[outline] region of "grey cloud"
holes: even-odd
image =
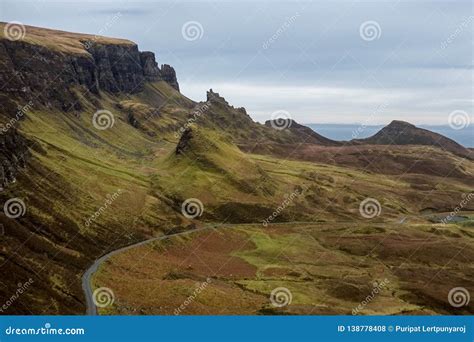
[[[352,121],[363,121],[364,115],[381,101],[390,97],[393,103],[379,121],[386,122],[396,118],[409,118],[413,121],[432,123],[444,122],[450,111],[458,109],[472,112],[472,12],[471,3],[467,1],[450,2],[436,1],[409,2],[405,1],[359,2],[341,1],[261,2],[209,2],[155,1],[118,3],[114,2],[50,2],[46,1],[20,2],[6,1],[0,3],[0,19],[4,21],[19,20],[27,24],[95,34],[100,31],[108,17],[119,11],[122,15],[116,25],[112,25],[105,34],[129,39],[138,43],[141,49],[155,51],[159,62],[171,64],[176,68],[184,94],[198,100],[203,98],[207,88],[223,86],[223,94],[237,105],[246,107],[259,121],[267,118],[273,110],[284,108],[295,114],[295,119],[304,122],[345,122],[350,115]],[[205,30],[202,39],[191,41],[184,40],[181,33],[182,24],[192,20],[200,22]],[[380,38],[370,41],[361,40],[359,28],[366,21],[376,21],[381,29]],[[283,95],[277,97],[265,89],[271,89]]]

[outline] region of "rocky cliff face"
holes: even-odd
[[[154,53],[146,51],[144,52],[140,52],[140,58],[141,64],[146,81],[153,81],[162,80],[168,83],[174,88],[179,91],[179,86],[174,68],[167,64],[162,65],[161,70],[158,66],[158,62],[157,64]]]
[[[133,93],[141,91],[146,81],[156,81],[163,80],[179,91],[179,87],[174,69],[168,65],[163,65],[161,69],[157,65],[153,52],[140,52],[135,44],[106,44],[97,42],[84,44],[84,51],[67,53],[42,46],[20,41],[10,41],[6,39],[0,39],[0,92],[11,100],[17,100],[21,103],[32,100],[48,107],[65,111],[74,110],[81,110],[80,101],[74,87],[80,87],[80,93],[84,94],[91,93],[97,95],[102,91],[113,93]]]
[[[168,83],[174,88],[179,91],[179,85],[177,79],[175,70],[170,65],[164,64],[163,63],[161,70],[161,76],[164,81]]]
[[[131,94],[142,90],[146,82],[165,81],[179,92],[179,86],[174,69],[168,65],[159,67],[152,52],[140,52],[133,42],[102,37],[83,35],[37,28],[27,27],[28,33],[26,40],[11,41],[0,35],[0,189],[15,181],[15,176],[24,165],[27,154],[25,139],[15,130],[16,122],[24,118],[28,113],[18,108],[37,109],[46,108],[56,110],[79,113],[83,108],[83,98],[94,100],[102,92]]]

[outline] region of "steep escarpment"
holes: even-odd
[[[147,105],[151,114],[139,119],[152,122],[151,128],[159,127],[155,124],[159,115],[163,114],[163,126],[179,127],[179,116],[183,110],[176,103],[188,103],[187,98],[155,110],[170,97],[181,98],[175,72],[170,66],[158,67],[153,53],[139,51],[137,45],[130,41],[35,28],[27,25],[25,39],[10,41],[4,35],[4,24],[0,24],[0,202],[3,209],[0,213],[0,266],[5,277],[0,288],[0,298],[12,299],[12,305],[0,308],[0,314],[82,313],[85,305],[78,279],[85,268],[96,258],[110,250],[162,232],[163,227],[170,228],[180,223],[180,216],[169,209],[165,201],[149,195],[149,174],[138,166],[160,145],[155,135],[142,134],[127,118],[127,110],[119,106],[124,97],[134,106]],[[93,124],[93,113],[104,108],[111,114],[112,125],[102,131]],[[16,298],[18,287],[31,279],[32,284],[27,292]],[[12,203],[11,213],[4,209],[7,203]]]
[[[159,67],[152,52],[141,52],[135,43],[125,40],[57,31],[26,26],[25,39],[12,41],[0,34],[0,115],[2,154],[1,182],[4,186],[13,181],[18,165],[24,164],[23,160],[26,150],[23,137],[15,128],[29,115],[27,111],[48,111],[71,112],[79,117],[89,104],[100,109],[100,99],[107,93],[112,95],[135,94],[143,91],[147,82],[165,81],[178,91],[179,87],[174,69],[168,65]],[[3,33],[4,24],[0,22],[0,29]]]
[[[145,82],[164,80],[178,91],[179,87],[174,69],[168,65],[164,65],[160,69],[155,60],[154,54],[150,52],[140,52],[136,44],[126,40],[117,40],[94,36],[71,34],[65,32],[34,28],[26,26],[27,33],[25,40],[12,41],[0,36],[0,93],[8,95],[8,101],[16,100],[21,103],[32,99],[36,103],[51,108],[67,111],[81,111],[81,96],[100,95],[100,92],[118,93],[122,92],[132,94],[143,90]]]

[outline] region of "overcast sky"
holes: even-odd
[[[362,123],[385,124],[394,119],[406,120],[416,124],[446,124],[450,113],[458,109],[473,114],[473,31],[474,19],[471,1],[381,1],[375,2],[353,1],[247,1],[191,1],[80,1],[1,1],[0,21],[19,21],[23,24],[131,39],[138,44],[140,49],[154,51],[159,63],[171,64],[176,70],[182,93],[194,100],[204,100],[207,89],[212,88],[237,107],[243,106],[256,121],[266,121],[274,111],[285,110],[297,121],[303,123]]]

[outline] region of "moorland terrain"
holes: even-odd
[[[465,200],[474,188],[474,163],[472,151],[441,135],[395,120],[371,138],[343,142],[333,141],[291,120],[261,124],[253,121],[244,108],[235,108],[216,92],[208,90],[206,102],[196,102],[181,94],[175,71],[170,65],[158,65],[152,52],[141,52],[132,41],[45,29],[27,26],[24,38],[15,42],[0,35],[0,121],[2,125],[0,159],[1,205],[15,198],[19,212],[5,209],[0,216],[2,230],[0,256],[1,281],[0,298],[12,303],[1,310],[5,314],[85,314],[88,301],[80,280],[96,259],[119,248],[160,236],[193,231],[133,248],[107,258],[92,276],[92,289],[107,287],[113,291],[114,302],[98,311],[105,314],[173,314],[201,283],[208,282],[206,289],[182,310],[181,314],[349,314],[383,281],[385,289],[361,310],[360,314],[474,314],[474,303],[458,308],[449,304],[448,293],[454,287],[474,288],[474,237],[473,202]],[[291,305],[276,306],[269,300],[272,290],[283,287],[291,292]],[[183,212],[183,202],[198,199],[198,215]],[[461,219],[443,222],[442,218],[459,207]],[[32,286],[10,301],[20,286],[31,279]]]

